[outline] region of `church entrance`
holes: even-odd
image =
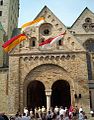
[[[45,92],[45,88],[42,82],[36,80],[34,81],[33,81],[28,85],[27,90],[27,106],[29,109],[32,108],[34,109],[36,107],[40,107],[45,106],[46,108],[46,99]]]
[[[57,106],[60,107],[60,106],[67,107],[69,108],[71,104],[71,97],[70,90],[70,86],[68,82],[64,80],[59,80],[55,82],[52,86],[52,90],[51,103],[52,108],[53,107]]]

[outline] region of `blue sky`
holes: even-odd
[[[71,26],[73,23],[85,8],[88,7],[94,14],[94,0],[20,0],[20,7],[19,22],[19,27],[21,27],[21,25],[29,21],[32,21],[37,15],[45,5],[49,7],[48,8],[63,22],[66,26]]]

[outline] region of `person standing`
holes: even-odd
[[[26,106],[24,109],[24,112],[27,117],[28,115],[28,110]]]
[[[84,118],[83,111],[80,111],[79,116],[79,120],[84,120]]]
[[[4,119],[0,113],[0,120],[4,120]]]
[[[83,111],[82,105],[79,109],[79,114],[82,110]]]
[[[26,115],[24,112],[23,115],[21,119],[22,120],[29,120],[31,119],[27,116]]]

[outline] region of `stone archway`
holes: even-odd
[[[61,107],[59,106],[68,107],[69,108],[71,104],[71,99],[70,86],[68,82],[64,80],[57,80],[57,81],[53,83],[52,88],[51,104],[52,107],[58,106]]]
[[[36,107],[40,106],[41,107],[43,105],[44,107],[45,105],[48,111],[51,106],[51,98],[52,90],[52,86],[55,82],[56,80],[60,80],[62,81],[66,79],[67,80],[66,83],[69,83],[69,87],[70,89],[68,90],[73,89],[73,81],[70,77],[65,69],[57,65],[53,64],[43,64],[41,65],[36,67],[29,72],[25,78],[26,79],[22,79],[24,80],[23,87],[23,97],[21,97],[21,99],[23,103],[23,104],[21,102],[21,106],[23,105],[23,107],[26,106],[29,108],[31,107],[35,107],[36,105]],[[32,88],[32,83],[34,86],[35,82],[33,81],[38,81],[38,84],[40,81],[41,85],[42,83],[44,87],[45,85],[45,91],[44,89],[46,97],[46,102],[45,104],[29,105],[30,104],[32,104],[26,101],[30,101],[31,103],[31,100],[27,100],[28,95],[27,90],[31,91],[33,90],[29,90]]]
[[[33,81],[31,81],[27,87],[27,105],[28,109],[33,108],[34,109],[36,107],[40,107],[45,106],[46,108],[46,99],[45,92],[45,88],[42,82],[35,80]]]

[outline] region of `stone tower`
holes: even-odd
[[[7,38],[11,38],[12,32],[16,27],[17,29],[18,24],[19,10],[19,0],[0,0],[0,20],[3,27],[5,31],[7,36],[9,37]]]
[[[0,39],[0,43],[3,44],[4,42],[12,37],[13,30],[16,28],[17,28],[18,24],[19,10],[19,0],[0,0],[0,27],[1,25],[0,30],[0,37],[1,35]],[[8,65],[8,58],[5,52],[3,52],[1,45],[0,47],[0,52],[1,50],[0,55],[0,67],[4,67],[4,66]]]

